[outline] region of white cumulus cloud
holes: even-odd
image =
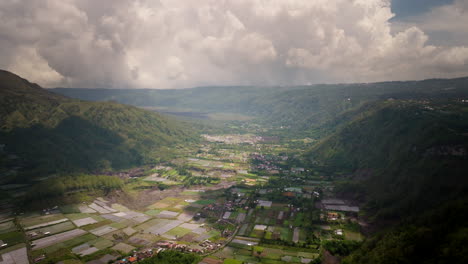
[[[362,82],[439,77],[454,77],[468,74],[468,45],[461,37],[455,44],[432,42],[427,32],[459,32],[461,36],[467,36],[468,10],[467,0],[457,0],[451,5],[439,7],[410,21],[394,22],[389,0],[158,0],[1,0],[0,5],[0,68],[10,70],[47,87],[59,86],[72,87],[181,88],[203,85],[249,85],[298,84],[324,82]]]

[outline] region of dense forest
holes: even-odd
[[[60,176],[44,180],[34,185],[24,199],[26,205],[39,201],[52,201],[56,203],[63,203],[67,195],[72,194],[78,194],[82,191],[85,195],[88,193],[92,193],[100,195],[105,195],[114,190],[119,190],[124,186],[124,181],[117,177],[102,175],[93,175],[80,174],[76,175],[60,175]]]
[[[200,261],[200,256],[193,254],[186,254],[175,251],[165,251],[161,252],[155,256],[144,260],[139,262],[139,263],[144,264],[157,264],[155,263],[162,264],[193,264],[198,263],[199,259]]]
[[[388,228],[370,237],[356,252],[346,259],[344,263],[453,263],[454,259],[460,260],[467,256],[466,248],[462,245],[466,242],[468,194],[468,179],[465,172],[468,168],[468,115],[468,104],[436,100],[431,101],[401,100],[392,100],[372,103],[344,117],[347,122],[330,135],[314,146],[306,155],[313,163],[323,167],[327,171],[338,173],[336,177],[342,181],[336,190],[341,196],[355,200],[363,204],[367,219],[374,225]],[[397,223],[393,228],[387,223]]]
[[[126,168],[162,160],[169,158],[173,151],[170,147],[178,144],[195,140],[194,131],[187,129],[185,125],[156,113],[116,103],[96,103],[67,98],[47,91],[15,75],[5,71],[0,71],[0,136],[2,163],[12,167],[22,167],[27,173],[23,176],[15,174],[15,181],[29,180],[31,176],[45,173],[65,171],[71,172],[80,171],[84,172],[109,170]],[[13,161],[7,157],[13,157]]]
[[[282,86],[264,87],[252,86],[230,87],[203,87],[175,90],[133,89],[78,89],[62,88],[52,89],[53,92],[75,98],[94,101],[114,101],[137,106],[154,108],[158,111],[169,112],[237,113],[257,118],[256,121],[265,124],[280,126],[287,126],[297,130],[319,130],[323,132],[335,126],[335,118],[346,112],[360,107],[366,103],[389,99],[456,99],[468,97],[468,78],[459,78],[457,79],[436,79],[419,81],[370,83],[317,85],[305,86]]]

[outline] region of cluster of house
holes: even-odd
[[[327,220],[330,221],[336,221],[340,219],[340,215],[336,212],[327,212],[326,217]],[[323,219],[325,219],[325,215],[323,215]]]
[[[224,210],[229,211],[233,211],[237,208],[243,208],[247,210],[249,208],[245,206],[247,205],[248,199],[243,199],[239,198],[232,201],[228,201],[225,203],[224,204]]]
[[[317,192],[315,187],[310,186],[306,186],[301,188],[299,187],[290,187],[284,188],[283,196],[292,197],[300,197],[308,199],[312,199],[310,198],[315,197],[317,198],[320,197],[320,193],[318,191]]]
[[[143,249],[139,251],[134,250],[131,255],[115,261],[114,264],[128,264],[135,263],[142,260],[152,257],[165,250],[174,250],[182,252],[188,252],[201,254],[219,249],[223,244],[211,242],[210,240],[205,240],[198,245],[203,249],[191,248],[184,244],[179,244],[174,242],[168,241],[163,241],[156,243],[154,248],[149,248]]]
[[[257,136],[241,135],[240,134],[234,135],[208,135],[204,134],[206,135],[202,135],[205,139],[206,140],[212,142],[230,144],[240,144],[242,143],[249,144],[253,145],[260,141],[264,140],[261,136]]]
[[[277,171],[282,170],[275,164],[281,159],[277,156],[265,155],[256,153],[252,153],[250,156],[251,159],[256,161],[259,163],[254,166],[252,166],[252,169],[256,170]]]
[[[165,250],[162,248],[160,248],[156,250],[150,249],[146,249],[138,251],[134,251],[132,255],[126,257],[121,259],[114,262],[112,263],[117,264],[128,264],[133,263],[152,257],[163,250]]]
[[[223,246],[222,245],[221,243],[215,243],[209,240],[205,240],[198,245],[204,248],[202,250],[201,254],[202,253],[209,251],[213,251],[218,249]]]
[[[201,209],[207,211],[214,211],[216,212],[223,211],[225,207],[224,205],[216,204],[209,204],[205,206]]]

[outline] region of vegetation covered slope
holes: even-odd
[[[167,146],[193,139],[183,126],[158,114],[133,107],[110,102],[100,103],[89,102],[71,99],[49,92],[11,73],[4,71],[0,71],[0,144],[4,145],[2,149],[2,162],[5,166],[5,154],[18,156],[26,168],[41,172],[66,171],[89,171],[128,167],[163,158],[168,154]]]
[[[344,118],[349,120],[336,132],[313,147],[307,155],[310,160],[316,164],[324,166],[329,171],[340,171],[345,178],[338,190],[342,195],[361,201],[370,220],[380,223],[395,220],[400,224],[366,241],[363,246],[348,259],[348,263],[463,263],[462,258],[467,256],[462,246],[466,241],[465,233],[468,227],[466,220],[468,205],[468,178],[466,172],[468,168],[468,103],[443,101],[392,100],[378,102],[363,106],[359,111],[355,111]]]
[[[372,83],[368,84],[346,84],[279,87],[202,87],[178,90],[122,89],[53,89],[54,92],[75,98],[96,101],[114,101],[144,107],[176,108],[187,111],[237,113],[257,117],[259,121],[271,124],[288,126],[301,129],[317,128],[329,121],[340,116],[343,112],[359,107],[365,103],[385,99],[455,98],[468,96],[468,78],[459,78],[457,79],[436,79],[421,81]]]

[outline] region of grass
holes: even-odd
[[[26,247],[26,244],[22,243],[18,244],[17,244],[13,246],[11,246],[7,248],[0,250],[0,255],[16,250],[21,248]]]
[[[170,230],[171,231],[166,232],[166,234],[175,236],[180,237],[184,236],[186,234],[190,233],[191,231],[192,230],[180,227],[176,227]]]
[[[99,222],[102,221],[109,220],[99,215],[91,215],[91,217],[95,220]]]
[[[175,208],[173,208],[179,204],[188,204],[186,203],[185,203],[183,198],[167,197],[159,201],[148,207],[150,209],[157,209],[168,208],[172,210],[176,209]]]
[[[210,236],[211,236],[210,238],[212,239],[218,237],[222,236],[220,235],[222,234],[218,231],[213,229],[214,230],[209,231]]]
[[[128,226],[122,223],[113,223],[108,226],[118,229],[121,229],[126,227]]]
[[[35,231],[48,232],[50,232],[51,235],[74,229],[75,227],[71,222],[67,221],[68,222],[65,222],[50,226],[37,229],[33,230]],[[40,237],[35,237],[35,239],[39,238]]]
[[[9,221],[7,222],[1,223],[0,226],[0,234],[5,233],[11,232],[16,230],[16,227],[13,221]]]
[[[259,246],[255,246],[254,245],[253,250],[255,254],[262,253],[264,251],[264,247]]]
[[[228,246],[232,246],[230,247],[238,249],[243,250],[250,250],[251,248],[251,246],[239,243],[232,242],[228,244],[230,245]]]
[[[34,217],[22,218],[20,221],[21,225],[28,227],[36,225],[54,221],[59,220],[65,218],[64,215],[60,214],[55,214],[53,215],[38,216]]]
[[[240,254],[236,254],[238,255],[235,255],[235,259],[243,262],[244,263],[256,263],[257,259],[249,255]]]
[[[86,218],[91,216],[90,214],[82,213],[74,213],[72,214],[66,214],[65,217],[66,217],[73,221],[74,220],[76,220]]]
[[[234,259],[225,259],[223,263],[224,264],[243,264],[243,261]]]
[[[148,215],[151,216],[155,216],[161,212],[161,210],[151,209],[153,210],[149,210],[144,213]]]
[[[235,211],[237,212],[232,212],[229,218],[232,219],[236,219],[239,214],[239,212]]]
[[[122,212],[126,212],[131,211],[128,208],[122,205],[118,204],[112,204],[112,208],[114,209]]]
[[[270,259],[266,258],[262,258],[261,261],[261,263],[270,264],[282,264],[285,262],[278,260]]]
[[[188,206],[184,208],[184,211],[191,212],[196,212],[200,210],[201,209],[193,206]]]
[[[287,228],[281,228],[280,233],[280,238],[283,240],[287,241],[291,241],[292,235],[291,229]]]
[[[100,250],[102,250],[113,246],[113,242],[104,238],[97,238],[96,240],[90,241],[87,243],[99,249]]]
[[[319,254],[317,253],[302,252],[298,252],[297,255],[299,257],[309,258],[313,259],[317,257],[318,257]]]
[[[264,258],[274,259],[277,260],[281,259],[281,258],[284,254],[282,250],[281,249],[271,248],[264,248],[263,252],[261,252],[265,255]]]
[[[354,232],[345,230],[344,233],[345,239],[347,240],[362,241],[363,239],[361,234],[357,232]]]
[[[250,233],[250,237],[261,238],[263,237],[265,231],[259,230],[254,230]]]
[[[87,231],[100,227],[114,223],[110,220],[107,220],[106,218],[106,220],[96,223],[88,225],[87,225],[80,227],[82,229]]]
[[[69,260],[71,259],[78,261],[76,260],[77,256],[73,254],[69,248],[61,248],[57,250],[46,254],[47,258],[50,262],[48,263],[54,263],[54,262],[49,260],[56,260],[54,261],[67,259]],[[37,250],[39,251],[32,251],[31,255],[33,259],[45,253],[41,250]],[[45,263],[47,262],[43,261],[39,263]]]
[[[63,214],[67,214],[80,213],[80,211],[77,205],[71,204],[73,205],[66,205],[60,206],[60,210]]]
[[[171,220],[163,219],[152,219],[148,221],[141,224],[137,226],[133,227],[134,229],[139,231],[140,230],[145,230],[152,227],[153,226],[161,226],[166,224]]]
[[[124,243],[118,243],[120,244],[115,245],[112,249],[116,250],[125,254],[126,254],[134,249],[134,247]]]
[[[68,260],[63,260],[62,263],[65,264],[82,264],[82,262],[78,260],[74,259],[66,259]]]
[[[199,195],[199,192],[191,191],[184,191],[180,194],[185,195]]]
[[[95,235],[91,234],[85,234],[85,235],[77,237],[73,239],[59,243],[39,250],[36,250],[36,252],[40,252],[42,254],[48,254],[52,253],[61,249],[67,249],[84,243],[97,238]]]
[[[24,242],[24,238],[22,233],[18,231],[14,231],[12,232],[11,232],[0,234],[0,240],[1,240],[5,243],[10,244],[8,245],[13,245]]]
[[[301,226],[303,221],[304,215],[303,213],[298,213],[295,218],[293,224],[294,226],[299,227]]]
[[[210,199],[206,199],[208,200],[199,200],[194,203],[198,204],[205,205],[212,204],[213,204],[217,201]]]

